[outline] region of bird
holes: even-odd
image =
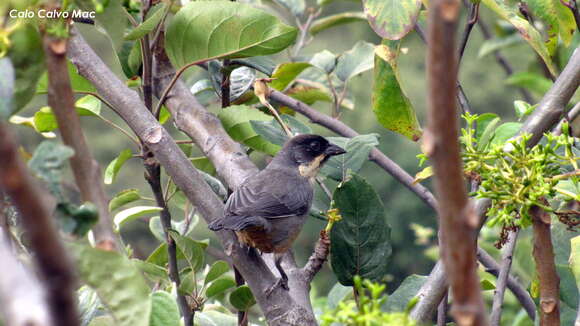
[[[289,139],[282,148],[265,168],[256,174],[247,178],[229,197],[225,205],[224,216],[215,220],[207,226],[211,231],[230,230],[235,232],[240,242],[263,253],[273,253],[275,265],[281,276],[273,287],[280,286],[289,291],[288,278],[281,265],[282,257],[291,247],[301,230],[307,218],[312,203],[314,191],[313,186],[317,174],[323,165],[330,157],[347,153],[344,149],[330,142],[322,136],[311,134],[300,134]]]

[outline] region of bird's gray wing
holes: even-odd
[[[239,230],[254,226],[268,228],[268,219],[272,219],[303,215],[307,213],[311,204],[313,195],[313,191],[308,181],[298,177],[294,177],[273,171],[265,171],[240,187],[231,195],[226,204],[223,222],[226,229]]]

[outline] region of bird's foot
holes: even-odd
[[[279,278],[276,282],[265,291],[266,297],[268,297],[279,287],[287,291],[289,291],[288,280],[283,278]]]

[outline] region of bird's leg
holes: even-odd
[[[281,277],[270,287],[266,290],[266,295],[267,297],[271,295],[276,288],[281,287],[286,290],[288,291],[289,290],[288,281],[288,277],[281,265],[282,257],[283,259],[283,254],[274,254],[275,266],[278,271],[279,272]]]

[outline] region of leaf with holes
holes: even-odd
[[[376,33],[383,38],[394,40],[400,39],[413,29],[417,20],[421,6],[421,0],[363,0],[364,11],[368,19],[371,26]]]
[[[172,63],[177,67],[181,67],[189,63],[201,60],[223,58],[239,58],[266,55],[276,53],[288,47],[295,39],[297,35],[297,29],[283,23],[277,18],[263,11],[242,3],[219,1],[198,1],[192,2],[181,8],[173,18],[167,29],[166,38],[166,51]]]
[[[384,216],[385,209],[375,190],[361,177],[353,174],[348,180],[339,185],[333,195],[333,199],[343,219],[335,223],[331,231],[331,262],[332,268],[340,283],[346,286],[352,286],[355,275],[374,281],[381,281],[387,273],[388,259],[392,251],[390,243],[390,228]]]
[[[372,95],[372,104],[373,110],[377,119],[382,126],[388,129],[398,133],[414,141],[420,140],[422,133],[415,111],[410,101],[401,87],[397,61],[400,45],[399,41],[384,41],[381,45],[376,48],[375,56],[374,81]]]

